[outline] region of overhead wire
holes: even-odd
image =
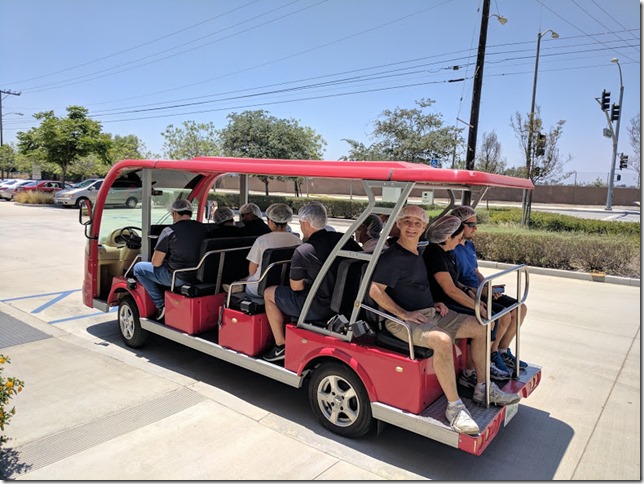
[[[60,73],[65,72],[83,67],[141,48],[179,34],[180,33],[187,31],[214,20],[259,2],[261,0],[252,0],[252,1],[243,5],[234,8],[223,13],[189,26],[173,32],[125,49],[73,66],[68,67],[49,73],[17,81],[6,83],[9,84],[18,84],[55,75]]]

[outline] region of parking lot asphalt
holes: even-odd
[[[318,425],[310,410],[305,389],[295,389],[152,335],[145,347],[134,350],[121,343],[114,313],[101,313],[83,305],[80,297],[85,241],[76,211],[50,207],[28,207],[0,202],[0,252],[3,256],[0,283],[0,352],[11,357],[4,374],[25,380],[25,389],[11,401],[17,412],[3,433],[10,439],[0,450],[0,477],[30,480],[176,480],[206,479],[337,480],[426,479],[459,480],[641,479],[640,286],[604,283],[546,274],[531,274],[528,312],[521,339],[521,358],[544,367],[541,384],[520,406],[519,413],[479,458],[389,425],[379,437],[373,433],[362,439],[350,440],[331,434]]]

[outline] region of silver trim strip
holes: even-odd
[[[183,345],[244,368],[297,388],[301,387],[304,379],[304,374],[300,376],[293,372],[260,359],[256,359],[230,349],[225,348],[219,345],[199,337],[192,336],[185,333],[168,327],[162,324],[144,318],[140,318],[141,328]]]
[[[376,419],[424,436],[453,447],[458,448],[460,434],[449,427],[445,424],[430,417],[415,415],[379,402],[371,402],[372,415]]]

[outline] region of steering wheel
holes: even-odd
[[[142,242],[142,238],[135,231],[142,233],[142,229],[138,227],[130,226],[126,226],[121,229],[115,239],[116,242],[124,242],[127,248],[136,250],[141,248]]]

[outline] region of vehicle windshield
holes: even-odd
[[[104,243],[109,237],[112,232],[126,226],[142,227],[143,207],[142,203],[141,172],[137,171],[122,176],[114,182],[108,194],[107,200],[100,229],[99,242]],[[151,170],[152,183],[151,214],[150,225],[172,225],[171,215],[168,210],[176,199],[186,199],[192,191],[195,179],[200,176],[193,173],[171,170]],[[193,200],[193,218],[196,218],[198,204]],[[136,206],[126,204],[136,198]],[[135,188],[137,178],[139,188]]]
[[[97,180],[95,179],[88,179],[83,181],[82,181],[74,185],[73,184],[73,188],[84,188],[89,186]]]
[[[31,182],[26,183],[22,186],[35,186],[39,183],[35,181],[33,181]]]

